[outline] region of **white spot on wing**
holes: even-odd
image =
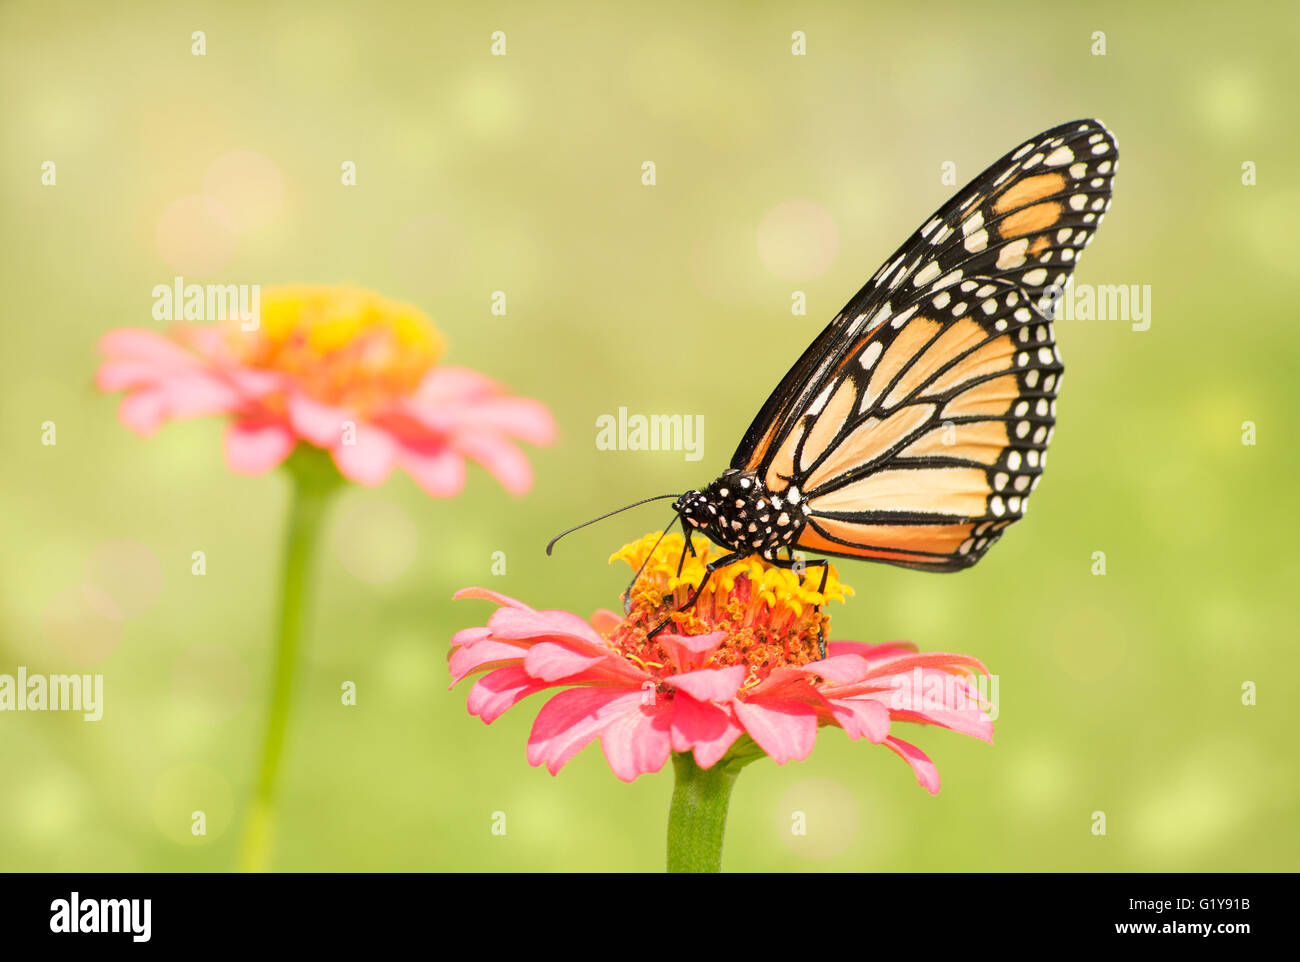
[[[940,275],[940,265],[935,261],[931,261],[913,277],[913,286],[920,287],[929,283]]]
[[[1000,250],[996,265],[998,269],[1009,269],[1019,267],[1025,263],[1025,256],[1029,242],[1029,238],[1021,238],[1004,245]]]
[[[1074,159],[1074,155],[1072,151],[1068,146],[1062,145],[1050,153],[1045,159],[1044,163],[1048,166],[1060,166],[1071,163]]]
[[[879,358],[882,352],[883,348],[882,342],[878,340],[872,340],[861,353],[859,359],[860,365],[865,369],[870,369]]]
[[[829,399],[832,390],[835,386],[835,381],[827,385],[810,406],[807,413],[811,415],[816,415],[820,413]]]
[[[962,281],[963,273],[959,267],[938,280],[932,287],[932,290],[940,290]]]

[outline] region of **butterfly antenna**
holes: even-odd
[[[660,535],[634,575],[621,597],[623,598],[625,615],[630,613],[631,603],[631,591],[639,579],[649,561],[654,555],[663,539],[675,523],[682,517],[677,513]],[[689,533],[686,537],[689,541]]]
[[[573,532],[635,507],[658,500],[678,498],[679,494],[665,494],[644,499],[614,510],[565,530],[553,538],[546,546],[546,554],[550,557],[554,546],[561,538]]]

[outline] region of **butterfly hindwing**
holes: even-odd
[[[934,570],[957,570],[975,563],[1008,525],[1023,515],[1028,494],[1038,482],[1053,426],[1062,367],[1048,315],[1108,204],[1117,155],[1113,138],[1097,121],[1075,121],[1034,137],[988,168],[923,225],[844,308],[789,372],[746,434],[731,466],[756,471],[773,492],[797,485],[813,511],[799,543],[808,549]]]
[[[1051,323],[1028,306],[1024,295],[1011,282],[966,280],[913,306],[899,326],[887,321],[885,330],[857,350],[823,406],[818,398],[778,452],[767,477],[769,485],[798,484],[812,511],[801,545],[830,553],[859,555],[936,570],[953,570],[974,564],[1007,526],[1020,518],[1041,473],[1055,418],[1055,400],[1062,372]]]

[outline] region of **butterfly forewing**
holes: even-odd
[[[731,466],[757,472],[773,492],[797,485],[813,510],[798,543],[813,550],[936,570],[955,570],[972,565],[1023,511],[1041,473],[1053,425],[1062,367],[1050,319],[1060,293],[1108,205],[1117,156],[1114,139],[1099,122],[1088,120],[1062,125],[1031,139],[988,168],[925,223],[835,318],[787,375],[746,434]]]

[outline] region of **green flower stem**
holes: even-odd
[[[744,735],[723,760],[708,769],[699,768],[691,753],[673,753],[675,780],[669,815],[667,842],[667,872],[672,873],[716,873],[721,871],[722,848],[731,793],[740,768],[762,756],[762,752]]]
[[[274,792],[287,729],[299,650],[310,605],[312,571],[325,513],[332,493],[343,482],[325,452],[301,444],[285,463],[292,480],[291,506],[285,538],[280,604],[278,614],[278,640],[273,671],[269,711],[261,763],[255,794],[247,815],[239,858],[240,871],[260,873],[269,869],[274,813]]]

